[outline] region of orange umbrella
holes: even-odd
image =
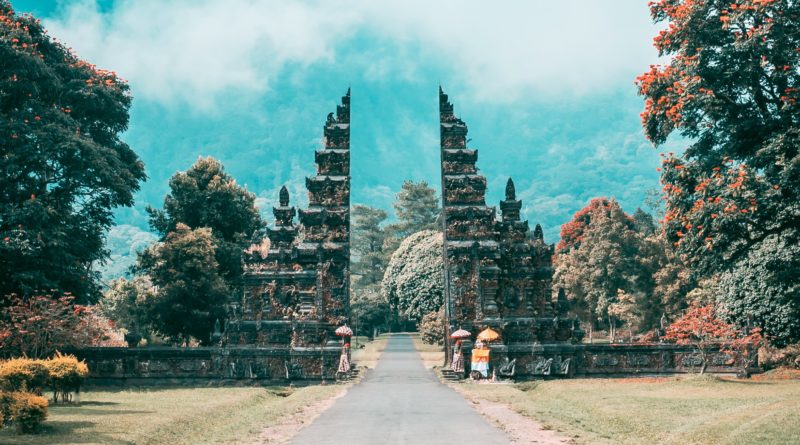
[[[477,337],[478,340],[489,342],[497,340],[500,338],[500,334],[492,329],[487,327],[486,329],[479,333]]]

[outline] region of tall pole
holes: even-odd
[[[442,92],[441,85],[439,85],[439,107],[440,129],[440,172],[442,208],[441,213],[443,245],[442,243],[443,265],[443,277],[444,317],[444,361],[443,366],[447,366],[452,356],[450,345],[450,321],[451,317],[450,310],[451,303],[449,270],[450,271],[447,247],[447,223],[445,178],[444,165],[444,143],[442,131],[441,110]]]

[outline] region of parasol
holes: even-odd
[[[344,337],[348,337],[353,335],[353,331],[346,325],[344,325],[339,327],[335,330],[335,334],[338,336]]]
[[[500,334],[492,329],[488,328],[478,334],[477,339],[488,342],[494,341],[500,339]]]
[[[468,338],[472,335],[471,334],[470,332],[460,328],[452,333],[451,333],[450,337],[454,339],[459,339]]]

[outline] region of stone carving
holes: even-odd
[[[291,380],[302,379],[303,377],[303,368],[300,363],[290,362],[286,361],[285,364],[286,378]]]
[[[551,367],[553,362],[553,358],[538,357],[532,362],[528,363],[527,368],[528,374],[535,375],[551,375]]]
[[[702,355],[698,354],[687,354],[682,357],[681,361],[681,365],[685,367],[694,367],[701,366],[704,361]]]
[[[267,255],[246,255],[239,302],[231,304],[221,340],[222,345],[244,347],[251,346],[277,348],[317,348],[321,351],[295,366],[321,369],[327,356],[336,352],[323,350],[331,340],[325,333],[346,320],[349,316],[350,150],[350,90],[334,112],[327,115],[323,128],[323,147],[315,153],[317,175],[305,179],[310,207],[297,211],[290,203],[290,193],[284,185],[278,193],[278,205],[273,207],[274,225],[254,235],[253,245],[260,245],[264,238],[270,239]],[[233,365],[231,372],[238,376],[249,375],[251,379],[260,372],[258,365]],[[287,372],[292,375],[307,375],[306,370]]]
[[[515,375],[516,363],[516,358],[509,361],[508,357],[504,357],[501,363],[497,364],[497,374],[502,377],[512,377]]]
[[[610,355],[598,355],[594,356],[592,362],[595,367],[611,367],[616,366],[620,363],[617,357]]]
[[[485,205],[487,181],[477,170],[478,150],[468,148],[468,129],[466,123],[455,115],[453,106],[448,97],[440,88],[439,92],[440,118],[440,143],[443,205],[444,261],[449,281],[444,288],[449,310],[449,325],[454,326],[468,326],[478,330],[490,326],[501,331],[501,337],[506,344],[565,343],[581,340],[582,332],[577,318],[569,316],[567,299],[563,294],[556,306],[552,299],[552,258],[555,246],[544,243],[542,227],[537,226],[531,235],[528,222],[521,219],[522,201],[518,200],[513,179],[508,178],[505,189],[505,198],[499,204],[501,218],[497,219],[497,208]],[[529,372],[543,373],[543,369],[533,369]]]
[[[629,366],[638,367],[644,367],[650,365],[650,358],[648,355],[640,354],[628,354],[627,361]]]

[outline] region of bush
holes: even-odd
[[[78,361],[76,357],[72,355],[62,355],[58,351],[54,357],[46,362],[50,377],[51,387],[53,391],[53,401],[57,404],[60,396],[62,402],[72,401],[71,392],[79,393],[80,388],[88,374],[88,368],[84,361]]]
[[[759,364],[766,369],[772,369],[781,367],[796,368],[800,368],[800,344],[794,344],[780,349],[768,346],[762,347],[759,351]]]
[[[444,335],[444,311],[442,307],[439,311],[429,313],[424,315],[418,327],[420,333],[420,337],[423,342],[429,344],[443,345]]]
[[[9,422],[15,425],[19,432],[24,433],[32,433],[36,432],[41,424],[47,417],[48,401],[43,397],[28,392],[20,391],[14,392],[0,392],[0,417]]]
[[[49,379],[49,371],[44,361],[25,358],[16,358],[0,363],[0,389],[8,391],[29,391],[40,396]]]

